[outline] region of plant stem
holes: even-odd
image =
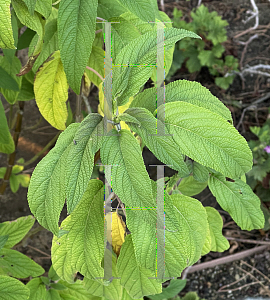
[[[13,134],[13,139],[15,147],[15,151],[11,154],[9,155],[8,164],[2,183],[0,187],[0,195],[4,194],[6,188],[9,181],[11,175],[12,169],[14,165],[16,155],[16,151],[18,142],[18,140],[21,130],[22,120],[24,105],[25,102],[23,101],[19,101],[19,110],[17,113],[17,118],[16,123],[15,130]]]
[[[100,78],[103,83],[104,79],[97,71],[92,68],[88,66],[86,66],[86,68],[94,73]]]
[[[12,126],[12,122],[13,108],[13,104],[10,104],[9,119],[9,123],[8,124],[10,130]]]
[[[36,161],[39,157],[41,155],[50,147],[52,146],[59,136],[61,132],[60,132],[50,141],[49,141],[47,145],[39,152],[33,157],[29,160],[26,162],[20,165],[27,166]]]

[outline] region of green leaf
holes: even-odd
[[[206,66],[210,67],[214,64],[215,60],[215,57],[212,51],[210,50],[203,50],[202,52],[201,50],[198,56],[199,59],[202,66]]]
[[[18,25],[17,18],[13,9],[11,12],[11,22],[13,35],[14,41],[14,46],[16,46],[12,49],[2,49],[4,54],[4,55],[11,64],[14,56],[16,52],[16,49],[18,41]],[[0,36],[0,40],[1,42],[1,38]]]
[[[121,300],[133,300],[133,298],[127,293],[126,289],[123,289],[122,296]],[[137,300],[144,300],[144,298],[140,298]]]
[[[23,300],[27,300],[29,296],[29,291],[28,289],[23,283],[16,279],[6,276],[4,276],[0,275],[0,288],[1,300],[19,300],[17,299]],[[35,300],[33,299],[31,298],[31,300]]]
[[[235,76],[229,76],[225,77],[216,77],[215,80],[215,84],[225,90],[229,88],[230,84],[232,84],[233,81]]]
[[[50,289],[46,291],[45,300],[61,300],[61,298],[59,294],[56,290],[52,289]]]
[[[10,4],[10,0],[1,0],[0,5],[0,18],[1,22],[0,31],[0,48],[15,49],[14,42],[12,26],[11,21]]]
[[[82,280],[75,280],[77,281],[73,283],[69,283],[65,281],[61,280],[60,279],[59,283],[65,286],[67,289],[59,291],[60,296],[64,299],[68,300],[70,299],[65,297],[69,295],[73,297],[75,298],[73,299],[88,300],[100,300],[93,296],[85,289],[85,288]]]
[[[49,270],[48,275],[48,276],[52,281],[56,281],[59,280],[59,277],[55,271],[53,267],[53,266],[52,264]]]
[[[200,71],[202,66],[201,65],[199,58],[198,59],[199,51],[194,46],[190,46],[186,49],[183,50],[185,50],[183,54],[184,54],[185,57],[188,57],[188,59],[186,63],[186,67],[187,67],[189,72],[191,73],[195,72]]]
[[[207,254],[211,251],[211,234],[209,226],[209,224],[208,224],[206,237],[204,245],[202,251],[201,255],[203,256]]]
[[[264,217],[262,212],[260,208],[260,199],[256,196],[248,185],[239,179],[234,179],[234,182],[226,181],[225,175],[219,174],[211,174],[209,181],[209,187],[212,193],[216,198],[221,207],[230,214],[233,219],[242,230],[247,230],[260,229],[264,227]]]
[[[47,19],[48,19],[51,13],[52,9],[52,0],[36,0],[36,3],[35,10],[45,17]]]
[[[35,8],[36,4],[36,1],[38,0],[23,0],[27,6],[28,9],[31,15],[35,14],[34,13]]]
[[[98,180],[90,180],[87,188],[80,202],[70,216],[68,216],[62,223],[60,227],[70,232],[59,238],[54,236],[52,244],[52,260],[53,266],[57,274],[63,279],[70,283],[74,282],[74,275],[76,271],[89,278],[102,277],[104,276],[101,262],[104,255],[104,187],[102,182]]]
[[[58,14],[58,37],[61,56],[68,81],[72,89],[78,94],[80,94],[81,79],[88,61],[91,51],[93,41],[95,37],[96,21],[97,14],[98,0],[68,0],[60,2]]]
[[[3,248],[8,239],[9,235],[4,235],[2,236],[1,234],[0,239],[0,250]]]
[[[44,32],[44,26],[45,22],[40,14],[36,12],[34,12],[32,16],[27,7],[25,3],[21,0],[12,0],[12,5],[15,11],[18,18],[21,23],[37,33],[39,37],[37,45],[36,44],[34,51],[30,54],[34,57],[39,54],[42,48]]]
[[[157,120],[147,109],[141,108],[129,108],[124,112],[129,116],[136,120],[138,124],[133,121],[133,122],[126,121],[131,130],[139,134],[145,144],[149,149],[159,160],[168,165],[172,168],[180,172],[183,178],[188,175],[189,171],[184,161],[179,147],[173,139],[173,137],[169,135],[167,130],[161,121]],[[159,131],[157,133],[157,127]]]
[[[33,216],[29,215],[30,216],[21,217],[13,221],[9,221],[1,223],[0,224],[0,234],[1,236],[5,235],[9,236],[8,240],[4,246],[4,248],[11,248],[24,238],[23,237],[28,233],[28,232],[32,227],[35,221],[35,219]]]
[[[36,300],[45,299],[46,291],[46,287],[43,283],[41,279],[42,278],[33,278],[35,279],[31,279],[26,285],[26,286],[30,291],[30,295],[29,299],[34,300]]]
[[[161,300],[174,297],[178,294],[183,290],[186,284],[186,278],[185,280],[177,279],[172,279],[170,282],[169,286],[165,288],[162,288],[162,292],[161,294],[148,296],[151,300]]]
[[[251,152],[246,141],[230,123],[217,114],[207,109],[185,102],[172,102],[165,104],[165,109],[163,105],[158,108],[157,113],[159,116],[159,110],[166,112],[165,119],[166,126],[170,134],[172,134],[175,141],[179,146],[181,152],[203,165],[214,169],[231,178],[239,177],[251,169],[253,161]]]
[[[232,118],[231,113],[227,107],[206,88],[197,82],[192,82],[185,80],[178,80],[165,85],[165,103],[180,101],[187,102],[194,105],[205,108],[213,112],[218,114],[228,120],[232,122]],[[130,107],[143,107],[147,109],[153,114],[157,107],[156,100],[156,94],[157,96],[156,87],[145,90],[137,95],[131,103]]]
[[[148,32],[134,40],[124,47],[118,55],[115,61],[115,65],[121,66],[130,64],[130,68],[126,68],[114,67],[112,73],[113,82],[112,89],[112,97],[115,98],[117,94],[121,93],[117,100],[119,106],[123,105],[128,101],[129,97],[137,93],[141,87],[150,77],[155,67],[157,50],[157,35],[155,30],[151,32]],[[181,29],[171,28],[164,28],[164,42],[165,52],[172,48],[177,41],[185,37],[190,37],[199,38],[196,34]],[[137,68],[137,65],[143,65],[148,67]],[[127,83],[124,87],[122,82],[124,78]]]
[[[20,37],[19,36],[18,42],[17,49],[20,50],[24,49],[28,47],[29,47],[29,45],[35,34],[36,34],[35,31],[34,31],[29,28],[28,27]]]
[[[94,158],[95,154],[101,146],[103,140],[104,130],[104,122],[103,117],[98,114],[92,113],[87,116],[82,122],[79,127],[74,137],[75,142],[71,145],[71,149],[67,157],[66,178],[67,202],[67,209],[70,214],[79,202],[83,195],[88,185],[93,170],[94,164]]]
[[[67,287],[59,283],[53,283],[49,286],[52,286],[50,287],[56,290],[66,290],[67,288]]]
[[[0,101],[0,120],[1,118],[0,127],[0,152],[7,153],[12,153],[15,151],[15,147],[13,139],[10,133],[6,118],[4,109],[1,99]],[[0,79],[1,77],[1,69],[0,71]]]
[[[30,175],[28,174],[20,174],[16,176],[17,178],[17,179],[23,188],[24,187],[28,187],[30,182]]]
[[[8,74],[0,65],[0,88],[4,88],[16,91],[19,91],[19,87],[17,81],[13,79],[13,77]]]
[[[42,282],[46,285],[50,285],[50,279],[47,277],[41,276],[40,278]]]
[[[187,177],[182,179],[178,187],[178,190],[183,194],[187,196],[191,196],[196,195],[203,191],[207,186],[208,183],[207,180],[203,182],[199,182],[196,180],[195,179],[193,175],[191,175]]]
[[[107,20],[112,17],[116,17],[121,15],[121,14],[126,12],[126,9],[116,0],[99,0],[98,3],[97,13],[98,17],[100,17]]]
[[[28,203],[31,211],[36,217],[39,223],[44,227],[51,231],[57,236],[59,230],[58,225],[59,217],[65,202],[66,195],[65,186],[66,157],[68,153],[76,131],[78,129],[79,123],[73,123],[62,133],[60,135],[55,146],[39,163],[36,167],[32,175],[28,191]]]
[[[14,56],[11,64],[5,57],[1,56],[0,57],[0,64],[3,69],[16,81],[18,87],[20,88],[21,84],[21,77],[16,76],[17,73],[19,73],[21,67],[21,63],[19,59],[18,58]],[[6,88],[1,88],[1,92],[5,98],[10,104],[14,104],[16,102],[19,92],[18,90],[10,90],[5,87]]]
[[[214,46],[213,45],[212,51],[215,57],[220,58],[221,58],[222,55],[225,50],[225,48],[221,45],[223,44],[218,44]]]
[[[222,252],[226,250],[230,247],[228,240],[222,235],[223,221],[218,211],[211,207],[205,207],[207,213],[207,217],[209,225],[211,240],[211,251],[220,252]]]
[[[33,88],[33,84],[28,81],[25,76],[23,76],[20,90],[19,94],[17,98],[18,101],[26,101],[31,100],[35,98],[35,96]]]
[[[151,0],[147,1],[141,0],[134,1],[130,0],[118,0],[124,7],[137,16],[141,19],[146,22],[155,22],[155,18],[160,18],[157,3],[155,0]]]
[[[58,42],[57,27],[57,18],[55,18],[50,21],[46,23],[45,28],[44,42],[43,47],[41,52],[37,58],[32,68],[34,72],[37,72],[38,68],[47,60],[52,53],[58,50],[59,50]]]
[[[45,272],[43,268],[28,257],[25,255],[17,251],[3,248],[0,252],[0,273],[6,275],[19,278],[26,278],[30,276],[34,277],[39,276]]]
[[[204,166],[195,161],[193,163],[193,176],[195,180],[203,183],[207,181],[208,181],[209,177],[209,173],[208,169]]]
[[[60,52],[56,51],[51,57],[50,59],[46,61],[36,74],[34,85],[34,90],[37,104],[40,111],[43,117],[54,127],[60,130],[64,130],[66,128],[65,125],[68,113],[67,112],[66,102],[68,98],[68,85],[66,77],[62,63],[60,57]]]
[[[103,164],[112,166],[111,171],[112,180],[111,185],[113,190],[125,204],[127,217],[127,226],[133,235],[133,242],[137,251],[135,252],[136,257],[140,264],[149,264],[153,266],[151,258],[155,258],[155,250],[146,243],[142,243],[142,238],[150,243],[155,235],[156,217],[155,209],[156,205],[154,199],[152,191],[151,182],[147,172],[142,158],[141,149],[138,142],[131,132],[124,129],[118,132],[114,129],[105,138],[100,152],[101,156],[101,160]],[[145,229],[142,236],[141,225]]]
[[[108,265],[109,263],[112,267],[112,274],[113,278],[109,285],[104,285],[98,281],[97,280],[93,280],[86,277],[85,276],[83,282],[84,286],[88,292],[95,296],[102,297],[106,297],[104,298],[109,300],[122,299],[122,287],[121,287],[116,268],[116,258],[114,255],[110,256],[111,254],[108,249],[106,249],[107,253],[107,255],[103,256],[107,259],[106,260],[103,264]],[[111,258],[111,262],[109,262],[110,257]]]
[[[135,255],[135,251],[132,240],[132,234],[126,236],[123,244],[121,248],[120,255],[117,261],[117,271],[119,275],[121,285],[124,286],[128,293],[132,299],[136,299],[153,294],[161,293],[162,289],[162,285],[155,278],[156,275],[154,271],[139,266]]]
[[[20,185],[18,178],[17,180],[17,176],[13,174],[11,174],[9,182],[10,183],[10,187],[12,192],[15,193],[17,192],[19,188],[19,183]]]

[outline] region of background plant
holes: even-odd
[[[190,13],[191,19],[189,23],[185,21],[182,11],[174,7],[172,20],[174,27],[181,28],[192,31],[199,35],[202,39],[200,40],[188,38],[177,43],[176,46],[173,63],[168,78],[174,74],[184,63],[190,73],[200,71],[202,67],[207,67],[211,75],[215,76],[215,84],[223,89],[227,89],[233,81],[235,75],[225,76],[228,72],[234,71],[238,71],[238,60],[233,56],[224,54],[225,49],[222,43],[228,40],[226,28],[224,27],[228,26],[228,22],[220,17],[216,11],[210,12],[207,7],[202,4],[195,10]]]

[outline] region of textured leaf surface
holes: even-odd
[[[105,286],[101,283],[96,280],[93,280],[86,277],[84,277],[83,284],[84,282],[84,286],[88,292],[95,296],[99,297],[103,297],[108,300],[122,299],[122,287],[120,284],[119,276],[118,276],[116,268],[116,258],[113,254],[111,258],[108,248],[107,250],[106,248],[107,253],[104,257],[106,258],[106,260],[103,264],[107,265],[109,264],[109,262],[112,267],[112,274],[113,278],[111,283],[110,284]],[[110,262],[107,260],[111,259],[112,261]]]
[[[45,300],[61,300],[61,298],[59,294],[56,290],[52,289],[50,289],[46,291]]]
[[[52,9],[52,0],[36,0],[36,3],[35,10],[45,17],[47,19],[48,19],[51,13]]]
[[[33,84],[27,80],[25,76],[23,76],[22,79],[21,88],[19,94],[17,98],[17,101],[26,101],[31,100],[35,98],[33,87]]]
[[[0,68],[0,88],[4,88],[9,89],[16,91],[20,90],[19,89],[18,83],[1,67]]]
[[[12,136],[11,136],[7,122],[2,101],[0,101],[0,120],[1,118],[0,127],[0,151],[4,153],[10,153],[14,152],[15,148]]]
[[[54,127],[60,130],[64,130],[66,128],[65,123],[68,115],[67,111],[66,102],[68,98],[68,85],[66,77],[62,63],[60,57],[60,52],[56,51],[52,56],[39,70],[36,75],[34,85],[34,90],[36,98],[36,102],[41,113],[44,118]]]
[[[152,264],[153,260],[151,258],[155,255],[153,247],[149,247],[149,244],[140,242],[145,239],[150,243],[155,235],[156,218],[155,207],[156,207],[152,192],[151,182],[146,170],[142,157],[141,149],[136,139],[130,131],[123,129],[119,133],[114,129],[110,132],[110,136],[104,137],[104,142],[101,149],[101,159],[103,164],[112,166],[111,172],[112,176],[112,180],[111,185],[113,190],[126,205],[127,222],[127,226],[133,234],[133,242],[137,250],[136,255],[141,264]]]
[[[178,80],[165,85],[165,103],[173,102],[178,101],[182,101],[190,103],[200,107],[203,107],[212,111],[213,112],[218,114],[228,120],[232,121],[232,117],[230,112],[228,108],[217,98],[211,94],[209,90],[197,82],[193,82],[185,80]],[[136,96],[130,106],[131,107],[143,107],[148,109],[153,114],[157,107],[156,100],[156,94],[157,96],[156,87],[145,90],[141,93]]]
[[[220,252],[222,252],[226,250],[230,247],[228,240],[222,235],[223,221],[218,211],[211,207],[205,207],[207,213],[207,217],[209,225],[210,232],[211,238],[211,251]]]
[[[121,277],[120,282],[122,286],[124,286],[130,296],[134,299],[153,294],[161,293],[162,289],[162,285],[155,279],[150,279],[155,277],[155,272],[145,268],[138,265],[135,254],[134,246],[132,240],[132,235],[128,235],[121,249],[121,252],[117,262],[117,270],[120,277]]]
[[[1,22],[0,27],[0,48],[17,49],[14,45],[13,31],[12,28],[11,21],[10,4],[10,0],[1,0],[0,5],[0,18]]]
[[[43,282],[42,282],[40,278],[34,278],[28,282],[26,286],[30,291],[30,299],[33,300],[39,300],[44,298],[46,294],[46,287]]]
[[[73,283],[69,283],[65,281],[61,280],[58,282],[60,283],[66,287],[67,289],[60,291],[59,292],[59,293],[61,297],[65,296],[69,295],[73,297],[75,298],[73,299],[88,300],[98,300],[87,291],[84,286],[82,280],[75,280],[77,281]],[[65,297],[63,298],[66,299]]]
[[[1,56],[0,57],[0,64],[3,69],[12,77],[12,79],[16,81],[18,87],[20,88],[21,86],[21,77],[17,77],[16,74],[20,71],[21,65],[21,64],[20,60],[16,57],[14,56],[11,64],[5,57]],[[13,104],[16,102],[19,92],[18,90],[10,90],[7,88],[1,88],[1,92],[6,100],[11,104]]]
[[[169,133],[173,135],[173,138],[178,145],[182,153],[203,165],[214,169],[222,173],[226,176],[233,178],[238,177],[247,172],[251,169],[253,161],[251,152],[246,141],[230,123],[220,116],[204,108],[185,102],[171,102],[159,107],[158,114],[160,109],[161,113],[165,108],[165,123]]]
[[[23,300],[27,300],[29,296],[29,291],[28,289],[23,283],[18,280],[11,277],[5,276],[0,275],[0,288],[1,300],[19,300],[17,299]]]
[[[159,18],[159,13],[157,3],[155,0],[151,0],[147,1],[141,0],[134,1],[130,0],[118,0],[121,4],[131,12],[136,15],[141,19],[146,22],[150,21],[155,22],[155,17]]]
[[[225,175],[219,174],[211,174],[209,181],[209,187],[212,193],[216,198],[221,207],[230,214],[233,219],[242,230],[247,230],[260,229],[264,227],[264,217],[262,212],[260,208],[260,199],[255,195],[250,187],[240,179],[234,179],[234,182],[226,181]]]
[[[2,249],[8,239],[9,236],[7,235],[2,235],[4,236],[0,235],[0,251]]]
[[[105,77],[104,74],[104,50],[100,47],[94,46],[93,44],[92,49],[87,65],[92,68],[96,71],[103,77]],[[101,82],[102,82],[99,76],[98,76],[93,72],[88,69],[85,69],[85,71],[90,80],[94,84],[98,87]]]
[[[67,157],[66,178],[67,200],[67,209],[70,214],[74,209],[82,197],[86,189],[92,174],[94,163],[94,156],[101,146],[103,138],[104,132],[104,122],[102,117],[98,114],[91,113],[82,122],[79,127],[74,137],[75,142],[71,145],[71,149]]]
[[[196,195],[203,191],[207,186],[208,182],[207,181],[203,182],[199,182],[196,180],[195,180],[194,176],[191,175],[187,177],[182,179],[178,187],[178,190],[182,193],[187,196],[191,196]]]
[[[31,15],[32,14],[33,16],[35,8],[37,0],[23,0],[25,3]]]
[[[81,79],[88,61],[91,51],[93,41],[95,37],[96,23],[98,0],[67,0],[60,2],[58,16],[58,37],[61,56],[68,81],[72,89],[78,94],[80,93]]]
[[[39,37],[38,41],[32,54],[34,56],[40,53],[40,52],[42,48],[44,32],[44,28],[45,22],[42,18],[42,16],[36,12],[34,12],[32,16],[27,7],[25,3],[21,0],[12,0],[12,5],[15,11],[18,18],[23,25],[25,25],[32,30],[37,32],[37,33]]]
[[[200,182],[203,182],[208,181],[209,177],[209,173],[208,169],[204,166],[195,161],[193,163],[193,173],[194,179]]]
[[[60,214],[63,207],[66,196],[65,189],[66,156],[70,148],[70,144],[73,143],[73,139],[76,131],[78,129],[79,123],[73,123],[62,133],[60,135],[55,146],[39,163],[36,167],[32,175],[28,191],[28,203],[31,211],[36,217],[39,223],[44,227],[51,231],[56,235],[59,231],[58,224]]]
[[[114,99],[119,92],[121,93],[117,100],[120,106],[125,104],[130,96],[132,96],[138,92],[140,88],[150,77],[155,67],[157,51],[157,35],[155,31],[151,31],[141,36],[131,42],[121,50],[116,59],[112,77],[113,78],[112,95]],[[192,37],[197,38],[198,36],[191,32],[185,30],[173,28],[165,28],[164,33],[164,42],[165,52],[172,48],[177,41],[185,37]],[[123,77],[128,82],[123,89]],[[137,68],[137,65],[143,65],[148,67]],[[127,65],[129,62],[130,68],[124,67],[118,67]]]
[[[23,238],[28,232],[32,227],[35,221],[35,219],[33,216],[29,215],[30,216],[21,217],[13,221],[7,221],[0,224],[0,234],[1,236],[5,235],[9,235],[8,240],[4,246],[6,248],[11,248],[23,239]]]
[[[131,130],[139,134],[145,144],[149,149],[159,160],[168,165],[172,168],[180,172],[183,177],[188,175],[189,171],[184,161],[179,147],[175,141],[174,141],[172,136],[170,136],[168,131],[164,125],[161,121],[156,119],[149,111],[143,108],[130,108],[124,112],[129,115],[139,122],[139,124],[128,122],[127,123]],[[157,129],[159,130],[157,133]]]
[[[103,183],[98,180],[91,180],[80,202],[70,216],[67,217],[62,223],[60,228],[69,232],[57,239],[56,235],[53,239],[52,248],[52,260],[53,266],[57,274],[63,279],[72,284],[74,278],[74,274],[77,270],[83,275],[89,278],[100,277],[104,276],[101,262],[104,255],[104,190]]]
[[[6,275],[12,276],[18,278],[26,278],[30,276],[34,277],[42,275],[45,271],[42,267],[25,255],[17,251],[3,248],[0,252],[0,273]]]
[[[117,0],[99,0],[98,3],[97,15],[102,18],[106,19],[107,20],[112,17],[120,16],[123,12],[124,14],[126,10]]]

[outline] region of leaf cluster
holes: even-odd
[[[227,41],[227,32],[225,28],[228,24],[226,20],[224,20],[218,15],[216,11],[210,12],[207,7],[202,4],[194,11],[190,12],[191,22],[186,22],[181,10],[174,8],[172,21],[174,27],[181,28],[192,31],[199,35],[203,39],[197,40],[188,38],[177,43],[175,48],[173,65],[169,73],[168,78],[173,75],[176,70],[180,68],[184,63],[190,73],[200,71],[202,67],[208,67],[210,74],[214,76],[216,85],[224,89],[227,89],[233,81],[235,75],[225,76],[224,75],[231,71],[237,71],[238,65],[238,61],[233,55],[224,55],[225,49],[222,43]]]

